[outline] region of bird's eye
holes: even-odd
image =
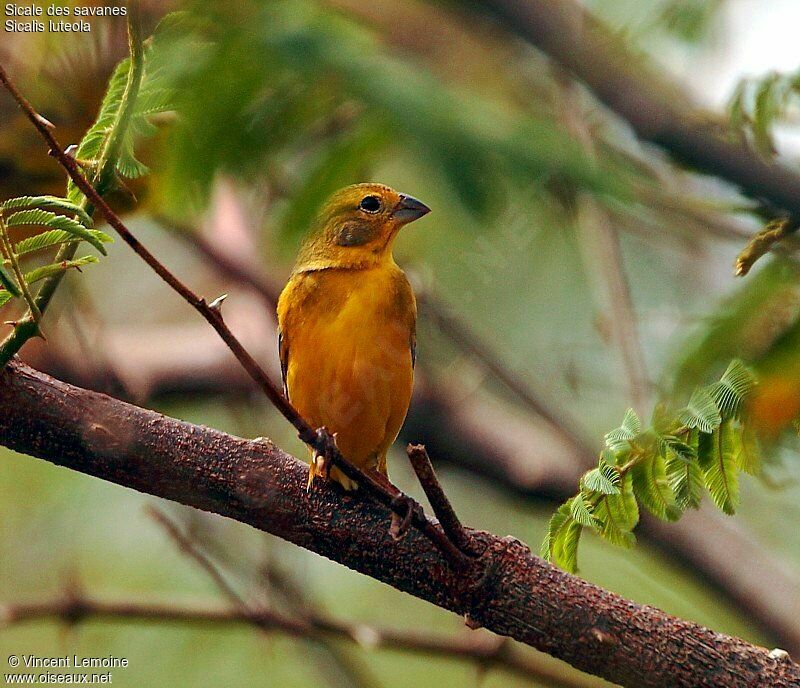
[[[363,198],[360,203],[359,206],[360,209],[370,213],[375,213],[379,211],[381,207],[381,203],[379,197],[372,195]]]

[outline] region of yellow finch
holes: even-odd
[[[301,249],[292,274],[278,301],[279,349],[285,394],[303,417],[315,427],[327,427],[344,457],[364,470],[376,470],[386,476],[386,452],[395,439],[406,416],[412,391],[415,344],[416,302],[406,276],[393,260],[392,246],[400,228],[430,212],[428,207],[418,200],[381,184],[367,183],[346,187],[333,195],[317,217],[313,231]],[[312,454],[308,487],[323,471],[322,458]],[[334,468],[329,475],[347,489],[354,489],[357,485]]]

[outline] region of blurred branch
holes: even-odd
[[[41,620],[56,620],[71,624],[87,621],[131,622],[165,624],[176,623],[201,626],[252,625],[265,632],[278,632],[301,639],[316,639],[320,637],[350,642],[368,651],[391,650],[449,659],[470,661],[485,669],[497,668],[531,680],[542,681],[553,688],[595,688],[601,685],[600,681],[574,673],[566,677],[542,658],[520,648],[507,639],[485,632],[471,632],[448,635],[382,627],[364,623],[351,623],[320,616],[298,619],[264,609],[250,612],[209,604],[188,604],[130,601],[101,601],[85,595],[68,594],[51,600],[24,604],[0,605],[0,629]]]
[[[644,414],[650,407],[651,387],[638,329],[638,320],[624,263],[618,231],[605,210],[596,199],[582,192],[575,200],[575,219],[578,231],[582,238],[578,243],[587,275],[590,279],[599,284],[599,289],[591,291],[599,295],[595,299],[598,306],[611,313],[610,337],[614,342],[622,360],[632,405],[639,414]],[[586,122],[575,89],[575,84],[567,74],[560,72],[555,76],[561,91],[566,128],[580,141],[591,160],[597,160],[597,150]]]
[[[554,655],[581,669],[629,687],[652,688],[668,685],[685,688],[712,685],[722,688],[768,684],[780,688],[799,685],[800,668],[787,658],[624,599],[545,563],[517,540],[469,530],[477,555],[466,570],[453,571],[439,548],[414,528],[398,541],[386,536],[387,507],[358,493],[343,495],[334,489],[306,491],[307,465],[288,455],[267,440],[251,442],[211,429],[183,422],[57,381],[13,360],[0,374],[0,436],[9,448],[137,490],[224,515],[269,532],[443,608],[467,617],[472,625],[480,625]]]
[[[698,110],[685,94],[652,70],[645,70],[642,56],[633,53],[620,38],[574,0],[472,0],[475,4],[497,17],[512,31],[533,44],[587,85],[602,102],[628,122],[639,137],[663,147],[677,161],[733,183],[746,195],[800,218],[800,175],[783,165],[766,160],[706,114]]]
[[[593,685],[597,683],[576,673],[573,680],[564,680],[561,673],[548,669],[545,662],[529,653],[523,653],[513,647],[509,639],[478,634],[466,634],[452,638],[421,633],[405,633],[400,631],[338,621],[305,607],[301,618],[288,619],[276,612],[253,606],[229,584],[220,570],[201,549],[198,544],[163,512],[151,507],[149,512],[182,551],[207,573],[220,591],[233,602],[252,624],[266,631],[277,629],[296,635],[310,637],[329,635],[353,641],[371,649],[391,648],[434,653],[473,659],[486,669],[496,666],[531,679],[549,681],[554,688],[566,688]],[[294,588],[291,593],[301,596],[296,602],[302,600],[302,592]],[[305,633],[301,633],[304,623],[306,627]]]
[[[327,638],[316,637],[314,632],[319,626],[307,618],[302,620],[290,619],[251,603],[230,584],[222,572],[192,537],[190,533],[186,533],[164,512],[154,507],[148,507],[148,512],[165,531],[180,550],[190,558],[205,572],[215,585],[252,624],[266,632],[276,629],[306,638],[309,642],[319,644],[336,663],[339,669],[347,675],[348,684],[353,687],[366,688],[377,685],[374,680],[355,667],[331,645]],[[301,634],[296,631],[304,620],[309,627],[305,634]]]

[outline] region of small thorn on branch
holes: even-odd
[[[208,304],[208,307],[212,310],[220,314],[221,314],[221,307],[223,303],[229,294],[225,293],[218,297]]]

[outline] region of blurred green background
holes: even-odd
[[[273,325],[262,299],[214,268],[197,241],[239,262],[274,285],[283,284],[306,226],[327,195],[347,183],[378,180],[424,200],[435,212],[404,231],[396,246],[396,260],[412,274],[419,292],[434,293],[595,452],[630,405],[648,417],[655,401],[710,381],[733,356],[742,356],[763,375],[762,418],[768,441],[765,480],[743,478],[742,509],[735,518],[743,541],[756,541],[764,558],[733,565],[779,569],[788,581],[800,580],[795,430],[769,412],[800,401],[800,280],[790,251],[769,255],[745,281],[732,278],[732,260],[761,222],[751,205],[719,180],[694,175],[641,143],[583,87],[472,4],[391,0],[236,2],[144,3],[147,34],[170,9],[184,14],[159,27],[150,74],[175,102],[169,113],[153,118],[158,130],[136,148],[149,173],[113,197],[137,235],[196,290],[209,296],[227,291],[230,325],[274,372],[277,364]],[[196,512],[0,449],[0,604],[53,598],[73,584],[102,599],[226,601],[198,567],[178,550],[143,508],[155,503],[187,526],[240,590],[264,599],[272,594],[259,573],[265,564],[287,573],[317,607],[337,617],[429,631],[461,631],[461,619],[235,522]],[[101,263],[67,279],[46,322],[47,343],[30,342],[23,357],[63,378],[122,396],[170,415],[249,437],[268,436],[299,457],[306,453],[284,421],[245,385],[211,334],[119,241]],[[48,621],[3,627],[0,619],[0,667],[8,654],[124,656],[131,666],[113,671],[118,686],[369,686],[533,685],[526,680],[464,662],[333,642],[337,652],[244,627],[192,628],[178,625],[84,621],[77,625]],[[797,49],[785,56],[768,37],[799,17],[795,3],[734,0],[597,0],[586,4],[637,52],[641,66],[663,70],[721,123],[739,79],[797,68]],[[449,459],[439,472],[464,522],[502,535],[511,534],[538,548],[557,497],[546,477],[564,451],[561,438],[439,328],[422,304],[418,339],[419,368],[426,390],[445,390],[461,409],[499,408],[528,424],[518,461],[536,463],[544,477],[515,491]],[[580,556],[581,576],[627,597],[761,645],[788,644],[800,636],[778,634],[763,608],[759,618],[714,576],[644,535],[630,552],[584,537]],[[61,143],[76,143],[95,116],[109,73],[126,51],[124,20],[94,20],[90,34],[3,35],[2,51],[21,88],[57,128]],[[63,193],[64,178],[4,93],[0,98],[0,195]],[[792,89],[779,99],[754,85],[740,135],[774,134],[775,155],[796,166],[796,112]],[[400,487],[421,498],[401,450],[389,465]],[[780,590],[789,605],[800,604],[800,588]],[[579,462],[560,481],[577,486]]]

